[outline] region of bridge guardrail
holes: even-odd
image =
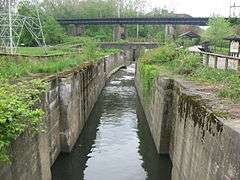
[[[210,18],[206,17],[125,17],[123,18],[103,18],[83,19],[57,19],[58,22],[63,25],[75,24],[76,25],[105,25],[124,24],[164,24],[185,25],[193,25],[206,26]]]

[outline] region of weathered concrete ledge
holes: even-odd
[[[159,153],[169,154],[171,158],[173,166],[172,173],[172,180],[236,180],[240,179],[240,116],[240,106],[229,102],[220,100],[214,95],[214,89],[210,87],[206,87],[189,82],[176,78],[172,78],[163,75],[158,77],[155,81],[149,96],[144,95],[142,84],[139,73],[137,70],[136,79],[136,85],[148,122],[154,140]]]
[[[47,132],[39,134],[32,134],[28,130],[13,142],[10,148],[10,153],[12,157],[12,162],[8,165],[0,165],[0,180],[51,180],[51,173],[50,169],[60,152],[71,152],[71,151],[81,132],[96,101],[106,82],[108,77],[120,67],[128,65],[131,60],[132,56],[129,51],[125,51],[101,59],[96,63],[90,63],[78,68],[73,69],[48,78],[47,79],[49,86],[49,91],[43,96],[42,105],[46,113],[44,120]]]
[[[232,70],[236,70],[234,71],[239,72],[240,70],[240,58],[231,56],[224,55],[211,53],[203,52],[199,53],[203,56],[203,64],[209,67],[217,69]]]
[[[133,55],[132,59],[135,61],[138,59],[139,59],[141,49],[153,49],[158,47],[159,45],[158,43],[154,42],[121,42],[123,43],[115,42],[102,42],[98,44],[99,46],[100,47],[104,49],[114,49],[129,50],[127,51],[131,50]]]

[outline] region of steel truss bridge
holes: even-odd
[[[72,24],[77,25],[123,25],[132,25],[136,24],[143,25],[188,25],[203,26],[207,26],[207,25],[209,18],[193,17],[169,17],[165,18],[149,17],[140,17],[136,18],[108,18],[88,19],[58,19],[58,22],[62,25],[68,25]]]

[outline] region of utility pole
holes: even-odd
[[[117,15],[119,19],[121,16],[121,0],[118,0],[117,3]]]
[[[39,27],[40,35],[42,39],[42,43],[38,43],[39,46],[42,47],[45,53],[46,54],[47,54],[46,43],[46,42],[43,30],[42,23],[40,17],[39,11],[37,5],[37,1],[36,0],[32,1],[35,3],[35,9],[39,25]]]
[[[232,1],[233,0],[230,0],[229,13],[229,17],[231,17],[232,13],[232,7],[231,9]]]
[[[139,24],[137,24],[137,40],[139,37]],[[139,12],[137,10],[137,17],[139,17]]]
[[[236,16],[235,11],[236,9],[240,9],[240,5],[236,5],[235,1],[232,6],[232,1],[230,0],[230,17],[235,17]]]

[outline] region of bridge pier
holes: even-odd
[[[67,33],[73,36],[80,36],[84,34],[84,26],[83,25],[69,24],[71,25],[67,26],[66,31],[67,29]]]
[[[175,26],[171,24],[167,24],[165,27],[165,37],[166,41],[168,39],[174,39],[176,30],[176,27]]]
[[[127,32],[124,26],[122,25],[118,25],[114,27],[113,32],[113,40],[116,41],[121,39],[125,39],[127,36]]]

